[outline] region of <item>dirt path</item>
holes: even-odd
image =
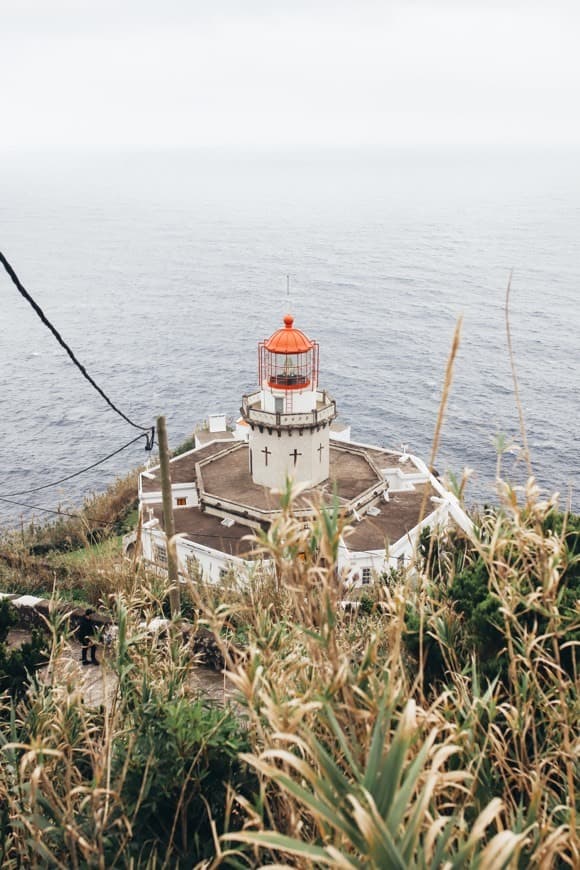
[[[83,666],[81,659],[81,645],[73,640],[68,643],[65,653],[56,663],[56,673],[52,675],[48,667],[41,669],[46,681],[53,676],[58,681],[74,679],[86,704],[92,706],[104,706],[108,709],[113,701],[117,686],[117,678],[111,669],[103,659],[103,651],[101,646],[97,651],[98,666],[91,665]],[[196,664],[191,671],[191,688],[215,703],[222,705],[233,699],[233,691],[224,674]],[[16,629],[10,631],[7,640],[8,648],[15,648],[30,639],[30,633],[24,630]]]

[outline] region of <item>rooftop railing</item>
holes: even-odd
[[[305,412],[293,412],[287,413],[266,411],[256,406],[261,400],[261,391],[257,391],[251,394],[244,395],[242,399],[242,414],[248,422],[271,427],[282,427],[290,425],[315,425],[332,420],[336,415],[336,404],[324,390],[316,390],[317,407],[311,411]]]

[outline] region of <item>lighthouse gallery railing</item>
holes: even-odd
[[[335,401],[331,399],[325,391],[317,390],[317,403],[320,407],[308,412],[280,413],[264,411],[254,407],[260,400],[261,392],[259,391],[243,396],[241,410],[245,419],[249,422],[267,426],[282,426],[290,424],[303,425],[321,424],[333,419],[336,415]]]

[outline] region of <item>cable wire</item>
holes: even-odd
[[[149,437],[148,433],[143,433],[138,436],[103,458],[84,468],[60,479],[52,482],[22,491],[18,491],[4,494],[3,498],[11,498],[17,496],[27,495],[33,493],[49,488],[53,487],[79,476],[88,471],[93,469],[107,461],[141,439]]]
[[[111,408],[123,419],[133,427],[147,433],[147,450],[152,450],[154,442],[155,427],[144,427],[134,422],[114,404],[101,387],[97,384],[53,325],[40,307],[21,283],[14,269],[0,250],[0,261],[18,291],[31,306],[40,319],[53,335],[85,378],[102,397]]]
[[[115,521],[106,521],[97,519],[86,515],[69,513],[63,510],[50,509],[36,505],[33,505],[16,501],[0,496],[0,501],[17,506],[49,513],[72,518],[88,520],[104,526],[114,525]]]

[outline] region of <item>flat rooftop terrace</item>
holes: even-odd
[[[170,471],[172,483],[190,483],[196,481],[196,466],[198,462],[222,451],[228,447],[228,441],[218,440],[217,442],[209,444],[191,452],[173,458],[170,462]],[[147,476],[142,473],[141,482],[143,492],[153,492],[161,490],[161,480],[158,466],[147,471]]]
[[[403,474],[416,473],[417,469],[413,462],[409,459],[402,463],[400,461],[401,454],[394,453],[367,446],[361,448],[375,463],[381,469],[400,469]],[[356,447],[360,446],[355,443],[351,446]]]
[[[203,494],[266,512],[279,510],[279,497],[266,488],[253,482],[249,469],[249,447],[243,442],[224,454],[202,464],[198,470],[199,484]],[[330,445],[330,474],[329,479],[316,487],[302,493],[295,503],[300,507],[306,507],[311,502],[320,498],[325,505],[332,502],[335,486],[340,500],[346,504],[374,485],[383,484],[382,476],[367,459],[363,451],[352,449],[347,445],[339,446]]]
[[[203,512],[198,508],[184,508],[174,512],[174,518],[176,534],[183,534],[193,542],[218,550],[230,555],[245,559],[251,560],[252,542],[244,539],[253,532],[250,528],[236,524],[231,527],[224,527],[221,523],[221,518]],[[154,517],[159,521],[159,525],[163,530],[163,512],[161,507],[154,509]]]
[[[425,517],[432,513],[434,507],[430,499],[430,495],[438,495],[429,483],[416,485],[414,490],[405,492],[397,492],[390,495],[388,502],[381,502],[380,507],[381,513],[377,516],[365,515],[359,523],[353,522],[351,531],[345,534],[345,544],[350,551],[355,552],[381,550],[385,548],[385,544],[394,543],[402,538],[419,523],[422,505],[426,493]]]
[[[249,445],[245,442],[229,443],[221,440],[175,458],[171,463],[171,476],[174,483],[196,482],[202,499],[207,496],[207,504],[219,508],[219,501],[224,500],[223,512],[227,514],[229,503],[233,513],[243,514],[244,507],[261,512],[260,522],[269,522],[280,508],[279,495],[253,482],[249,469]],[[416,474],[418,470],[411,460],[399,463],[399,454],[349,443],[330,442],[330,474],[328,479],[317,486],[300,494],[295,503],[298,510],[310,509],[312,504],[324,506],[331,504],[336,490],[340,502],[346,509],[362,495],[384,486],[383,470],[398,469],[404,474]],[[430,497],[437,494],[430,483],[416,483],[410,491],[391,492],[388,502],[380,501],[378,516],[364,514],[360,522],[351,519],[352,529],[344,538],[348,549],[353,552],[380,551],[388,544],[397,542],[412,530],[419,522],[425,494],[425,517],[434,510]],[[182,508],[174,512],[177,533],[184,534],[189,540],[240,558],[251,558],[252,543],[245,538],[253,532],[244,522],[243,516],[230,528],[222,525],[221,518],[204,512],[199,508]],[[158,491],[161,487],[158,469],[150,472],[153,478],[141,477],[144,492]],[[163,529],[161,505],[153,513]]]

